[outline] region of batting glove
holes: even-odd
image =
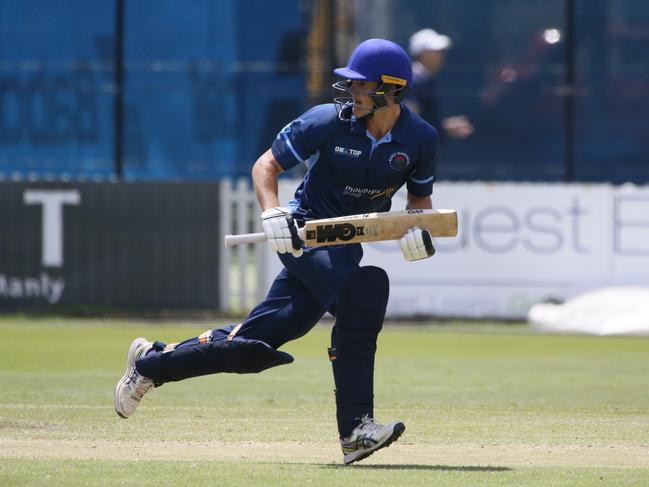
[[[430,233],[417,227],[414,227],[409,229],[403,237],[399,241],[400,247],[406,260],[411,261],[419,260],[433,256],[435,254],[435,250]]]
[[[303,254],[302,247],[302,241],[298,235],[298,228],[291,213],[287,208],[281,207],[273,207],[262,212],[261,217],[264,232],[273,250],[281,254],[289,252],[295,257],[299,257]]]

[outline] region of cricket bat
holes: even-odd
[[[453,237],[457,235],[458,228],[457,211],[450,209],[413,209],[408,210],[389,212],[380,212],[306,221],[304,226],[298,230],[298,234],[307,247],[311,247],[391,240],[399,239],[412,227],[417,227],[428,230],[433,238],[438,237]],[[267,241],[266,236],[262,233],[256,233],[225,236],[225,245],[230,246]]]

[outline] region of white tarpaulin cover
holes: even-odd
[[[638,334],[649,335],[649,287],[625,286],[603,288],[584,293],[562,304],[537,304],[532,306],[528,314],[528,321],[533,328],[541,331],[560,332],[573,332],[600,335],[629,334]]]

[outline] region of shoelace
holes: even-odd
[[[366,415],[361,418],[361,429],[365,431],[371,432],[382,428],[382,425],[375,423],[373,418],[372,418],[367,415]]]
[[[364,448],[369,447],[376,443],[373,433],[382,428],[383,426],[374,422],[373,418],[365,416],[361,420],[360,430],[358,435],[351,443],[356,448]],[[350,445],[346,445],[349,447]]]
[[[368,421],[364,421],[362,425],[361,424],[361,429],[365,432],[369,434],[371,434],[375,431],[380,429],[384,426],[375,423],[372,419]]]

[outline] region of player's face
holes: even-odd
[[[378,87],[378,82],[374,82],[359,80],[352,80],[350,91],[353,101],[353,114],[357,117],[364,117],[374,106],[374,102],[371,97],[363,93],[374,92]]]

